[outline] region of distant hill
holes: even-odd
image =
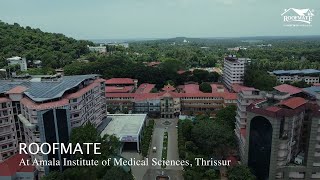
[[[42,60],[43,66],[55,68],[60,68],[67,64],[71,63],[74,59],[79,58],[81,55],[89,53],[88,52],[87,44],[94,44],[89,41],[77,40],[67,37],[63,34],[42,32],[40,29],[33,29],[29,26],[23,27],[16,23],[12,24],[5,23],[0,20],[0,68],[6,65],[5,59],[14,56],[18,56],[25,57],[29,60]]]

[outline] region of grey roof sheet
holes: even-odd
[[[277,70],[273,71],[273,74],[279,75],[282,74],[288,74],[292,75],[297,74],[320,74],[320,71],[315,69],[305,69],[301,70]]]
[[[11,89],[19,85],[24,86],[28,88],[24,93],[26,95],[34,101],[37,102],[45,101],[61,97],[68,90],[73,88],[77,86],[82,82],[88,79],[92,79],[99,75],[93,74],[89,74],[91,75],[87,75],[65,76],[60,79],[62,80],[56,81],[43,81],[39,82],[23,81],[18,82],[12,81],[0,81],[0,94],[10,90]]]

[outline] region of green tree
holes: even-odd
[[[212,88],[210,84],[205,82],[204,82],[202,83],[201,83],[199,87],[200,91],[204,92],[205,93],[211,93],[212,92]]]
[[[235,124],[235,120],[236,112],[237,107],[233,105],[230,105],[218,111],[216,115],[215,121],[217,121],[217,123],[223,124],[225,126],[231,128],[229,129],[234,129]]]
[[[132,175],[133,174],[127,173],[121,168],[119,167],[111,167],[106,173],[103,178],[105,180],[132,180],[134,179]]]
[[[256,178],[251,172],[249,168],[246,166],[242,165],[238,165],[232,168],[228,169],[227,174],[227,176],[229,180],[255,180]]]

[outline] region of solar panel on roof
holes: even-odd
[[[18,85],[22,85],[28,88],[24,93],[30,98],[36,102],[48,100],[60,97],[64,94],[65,91],[74,87],[78,85],[85,80],[93,78],[97,76],[96,74],[91,74],[93,75],[88,75],[68,76],[64,76],[61,81],[34,82],[26,81],[22,82],[8,81],[0,81],[0,93],[3,93],[17,86]]]

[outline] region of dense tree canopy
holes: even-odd
[[[87,41],[77,40],[67,37],[62,34],[42,32],[40,29],[33,29],[28,26],[27,27],[23,27],[16,23],[12,25],[5,23],[0,21],[0,68],[6,65],[5,59],[14,56],[18,56],[25,57],[29,60],[41,60],[44,67],[59,68],[64,67],[65,65],[70,63],[81,56],[88,53],[87,45],[91,45],[94,43]]]
[[[255,180],[256,178],[251,172],[249,168],[243,165],[238,165],[228,170],[227,175],[228,179],[231,180]]]
[[[211,93],[212,92],[212,88],[210,84],[205,82],[204,82],[202,83],[201,83],[199,87],[200,91],[204,92],[205,93]]]
[[[97,155],[92,153],[88,155],[86,154],[77,154],[72,158],[79,159],[86,159],[90,160],[92,159],[101,161],[115,156],[118,152],[120,145],[120,143],[117,137],[113,136],[106,135],[101,138],[95,127],[90,123],[73,129],[71,133],[70,140],[71,144],[81,143],[79,144],[86,143],[101,143],[100,150],[101,154]],[[71,180],[84,179],[110,179],[109,175],[110,176],[115,177],[119,177],[119,179],[129,179],[129,180],[133,179],[132,174],[126,172],[121,168],[110,166],[102,166],[100,163],[98,166],[86,167],[76,167],[68,168],[62,172],[58,172],[54,171],[49,173],[47,176],[43,177],[43,180],[61,180],[67,179]],[[86,145],[81,148],[85,150],[82,151],[86,151]]]

